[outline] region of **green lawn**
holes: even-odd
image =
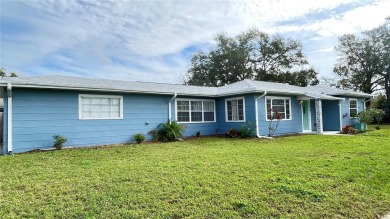
[[[306,135],[283,137],[271,140],[253,139],[200,138],[183,142],[118,146],[107,148],[68,150],[24,154],[0,157],[0,218],[24,217],[35,218],[50,218],[54,217],[73,218],[184,218],[238,218],[242,217],[257,218],[269,217],[330,218],[375,218],[390,212],[390,129],[383,126],[380,131],[371,131],[355,136],[332,136]]]

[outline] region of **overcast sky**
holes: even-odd
[[[23,76],[46,75],[64,75],[157,82],[181,83],[181,77],[189,66],[191,55],[198,50],[207,50],[213,47],[213,38],[217,32],[223,31],[233,36],[251,27],[255,27],[270,34],[278,33],[301,41],[310,63],[322,76],[330,76],[336,60],[336,55],[332,48],[338,43],[338,36],[349,33],[356,33],[373,28],[383,23],[390,14],[390,0],[268,0],[234,1],[97,1],[55,0],[51,1],[31,0],[0,0],[1,14],[1,42],[0,67],[6,68],[8,72],[14,71]]]

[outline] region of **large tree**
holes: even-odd
[[[310,67],[306,58],[302,52],[302,46],[300,42],[292,39],[284,38],[278,35],[271,36],[256,29],[251,29],[234,37],[231,37],[224,33],[218,34],[215,39],[216,43],[216,47],[207,53],[201,51],[196,53],[192,56],[191,65],[187,73],[187,77],[186,84],[208,86],[221,86],[239,81],[245,79],[250,79],[288,83],[293,85],[304,86],[318,83],[317,77],[317,73]]]
[[[18,75],[16,73],[12,72],[8,75],[10,76],[7,76],[6,69],[4,68],[0,68],[0,77],[18,77]]]
[[[334,69],[334,73],[348,81],[353,89],[368,93],[372,93],[379,90],[384,89],[387,97],[387,103],[386,112],[390,114],[390,16],[384,24],[372,30],[364,32],[359,35],[350,34],[339,37],[339,45],[335,47],[339,57]]]

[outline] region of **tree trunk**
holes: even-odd
[[[390,114],[390,74],[387,74],[385,78],[385,85],[386,99],[386,103],[385,112],[387,115],[388,117]]]

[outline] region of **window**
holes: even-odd
[[[203,101],[203,113],[204,121],[212,121],[216,120],[214,118],[214,113],[215,109],[214,106],[214,101]]]
[[[123,97],[121,96],[94,95],[93,95],[79,95],[79,119],[123,119]]]
[[[358,112],[357,101],[356,99],[350,99],[349,102],[349,114],[351,118],[353,117],[357,117],[356,116]]]
[[[176,102],[176,120],[179,122],[215,122],[215,101],[213,100],[193,100],[181,99],[177,99]]]
[[[231,122],[244,122],[245,120],[245,110],[244,97],[242,97],[238,98],[226,99],[226,121]]]
[[[202,101],[190,101],[191,105],[191,121],[194,122],[201,122],[203,118],[202,117]]]
[[[275,118],[276,115],[275,114],[276,112],[279,113],[282,120],[287,120],[291,119],[291,100],[290,98],[280,97],[268,97],[266,98],[267,116],[266,120],[270,120],[270,118]]]
[[[177,109],[177,121],[180,122],[189,122],[190,120],[190,112],[189,105],[190,101],[177,101],[177,105],[176,103]]]

